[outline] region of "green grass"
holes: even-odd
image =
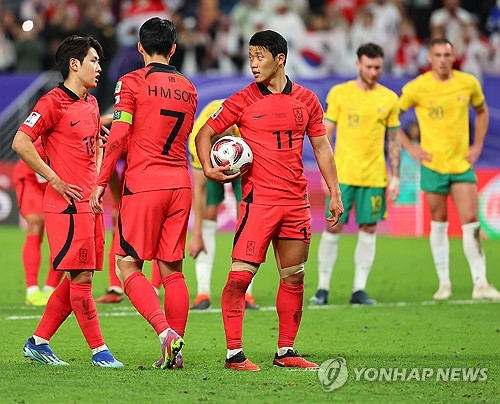
[[[35,329],[43,309],[24,306],[24,280],[20,254],[25,234],[17,228],[0,227],[0,242],[3,259],[0,293],[0,337],[2,352],[0,359],[0,402],[105,402],[216,401],[275,402],[279,400],[313,402],[339,401],[346,402],[413,402],[500,401],[500,305],[493,303],[465,304],[471,295],[471,280],[459,240],[451,240],[451,263],[454,292],[453,301],[427,305],[437,285],[427,239],[378,237],[377,256],[368,286],[368,292],[382,304],[377,307],[351,307],[347,304],[353,277],[353,252],[357,238],[345,235],[340,239],[339,258],[334,272],[330,301],[335,305],[325,308],[305,308],[296,348],[309,359],[318,363],[339,356],[346,358],[349,376],[346,386],[329,393],[324,392],[315,372],[292,371],[271,367],[277,339],[277,316],[274,310],[245,313],[244,344],[247,355],[262,368],[261,372],[236,372],[223,369],[225,342],[220,312],[191,313],[186,331],[185,370],[161,371],[150,368],[159,355],[159,345],[155,333],[127,302],[117,305],[98,305],[103,333],[107,344],[126,367],[120,370],[97,369],[90,366],[90,353],[73,316],[68,319],[51,341],[51,345],[60,357],[72,365],[64,368],[44,366],[23,359],[21,349],[26,339]],[[489,368],[487,381],[436,381],[435,377],[424,381],[356,381],[354,369],[365,368],[433,369],[450,368]],[[257,276],[254,287],[257,304],[267,308],[275,304],[278,276],[270,255]],[[232,235],[220,234],[217,241],[218,250],[212,283],[214,308],[220,308],[220,294],[227,274]],[[490,264],[489,277],[491,282],[500,285],[500,250],[498,241],[487,241],[484,246]],[[319,235],[314,235],[306,273],[306,300],[314,293],[316,285],[316,255]],[[184,270],[192,299],[195,294],[194,261],[186,258]],[[100,295],[107,285],[107,273],[100,273],[95,276],[94,295]]]

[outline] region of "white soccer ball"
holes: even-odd
[[[216,141],[212,146],[210,155],[212,164],[215,167],[227,166],[228,170],[223,172],[227,175],[234,174],[249,168],[253,160],[253,153],[249,146],[242,138],[233,136],[224,136]]]

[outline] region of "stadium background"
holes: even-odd
[[[399,93],[403,85],[416,74],[425,70],[425,39],[433,34],[428,22],[432,12],[442,6],[442,2],[354,1],[350,2],[328,1],[272,1],[266,2],[248,1],[106,1],[94,2],[70,0],[25,0],[0,2],[3,55],[0,59],[0,141],[0,224],[23,224],[17,210],[12,181],[12,170],[17,158],[9,148],[18,125],[28,114],[36,99],[59,80],[58,74],[48,73],[53,64],[50,51],[64,36],[73,32],[95,36],[103,43],[107,57],[103,65],[103,76],[96,92],[104,113],[111,110],[113,84],[119,76],[142,64],[136,51],[137,27],[153,14],[174,19],[179,27],[179,45],[181,57],[173,61],[196,85],[199,95],[199,111],[211,100],[228,96],[251,82],[246,61],[246,47],[242,39],[248,24],[238,24],[238,11],[247,8],[247,17],[260,28],[282,28],[289,41],[290,51],[287,69],[291,79],[313,90],[323,103],[331,86],[355,77],[355,72],[345,64],[353,62],[345,52],[351,44],[333,43],[333,47],[344,48],[343,63],[332,61],[326,49],[339,53],[327,45],[329,40],[347,39],[352,42],[358,33],[369,33],[367,19],[371,15],[376,38],[391,34],[382,32],[377,22],[391,22],[391,15],[397,7],[400,27],[409,24],[417,34],[413,43],[398,31],[399,42],[393,46],[388,41],[385,71],[381,83]],[[462,1],[462,5],[473,14],[480,42],[474,42],[464,34],[459,63],[464,70],[471,70],[482,80],[491,118],[485,146],[477,167],[480,195],[480,218],[487,237],[500,238],[500,92],[500,78],[495,70],[498,53],[498,8],[493,1],[476,2]],[[418,166],[407,156],[402,157],[402,194],[398,203],[389,205],[388,218],[380,227],[380,233],[394,235],[427,235],[429,230],[428,210],[422,194],[418,189]],[[312,206],[313,232],[322,231],[324,223],[324,199],[320,184],[320,177],[309,142],[305,140],[304,159]],[[222,207],[218,228],[229,232],[234,228],[235,210],[230,188],[229,195]],[[305,30],[300,42],[286,24],[294,20],[297,16],[303,22]],[[450,234],[458,236],[461,232],[457,216],[453,210],[450,220]],[[479,43],[488,51],[488,65],[480,64]],[[404,115],[403,129],[416,117],[412,113]],[[347,233],[356,231],[354,216],[346,228]],[[39,43],[45,43],[45,53],[35,52]],[[107,212],[112,212],[109,195],[106,200]],[[8,53],[14,49],[16,54],[9,64]],[[270,17],[264,22],[264,12],[269,12]],[[369,37],[356,40],[374,40]],[[303,29],[295,25],[296,32]]]

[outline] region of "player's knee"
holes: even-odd
[[[302,281],[304,277],[305,264],[304,262],[299,264],[284,268],[279,269],[281,279],[283,279],[293,277],[294,280],[298,280]]]
[[[37,235],[41,237],[43,235],[44,225],[44,220],[43,215],[30,215],[26,217],[27,223],[27,230],[28,234],[33,234]]]
[[[248,271],[252,273],[254,275],[256,274],[259,268],[259,266],[255,264],[247,262],[241,261],[234,261],[231,265],[231,270],[234,271]]]
[[[137,269],[141,269],[142,260],[138,258],[133,257],[129,255],[125,256],[117,254],[115,254],[115,271],[117,275],[122,282],[129,276],[131,272],[136,272]]]

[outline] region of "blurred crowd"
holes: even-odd
[[[200,73],[225,74],[248,73],[246,42],[256,30],[273,29],[284,35],[290,44],[286,70],[292,75],[306,77],[318,77],[334,74],[348,75],[355,74],[355,51],[363,42],[374,41],[383,46],[385,53],[385,71],[395,75],[414,75],[427,69],[426,46],[430,38],[445,35],[454,43],[460,69],[474,74],[481,80],[484,74],[500,75],[500,0],[333,0],[55,0],[0,0],[0,71],[34,72],[53,68],[53,53],[64,37],[74,33],[93,36],[102,43],[106,57],[103,68],[111,85],[121,75],[142,65],[142,60],[136,50],[139,26],[153,15],[173,20],[178,28],[178,47],[172,62],[180,71],[188,75]]]

